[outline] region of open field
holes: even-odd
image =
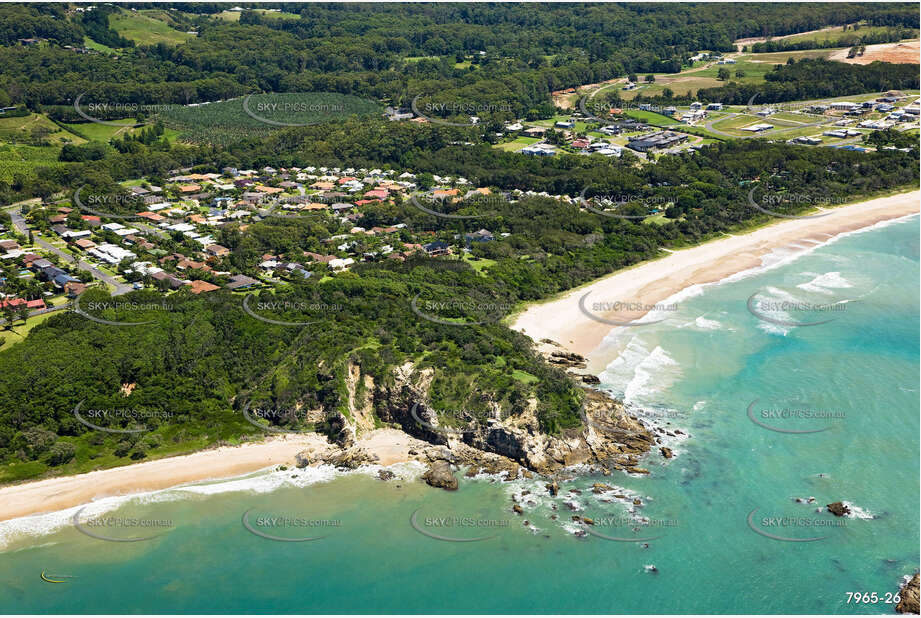
[[[64,130],[43,114],[33,113],[27,116],[0,118],[0,142],[41,146],[60,146],[64,144],[80,144],[86,141],[76,135]]]
[[[750,62],[764,62],[774,64],[783,64],[791,57],[798,61],[806,58],[813,59],[817,58],[828,59],[832,54],[842,50],[828,49],[821,50],[808,50],[760,53],[756,54],[748,54],[744,57]]]
[[[539,138],[534,138],[521,136],[509,142],[507,142],[496,144],[492,147],[502,150],[516,152],[528,145],[536,143],[540,141]]]
[[[170,45],[178,45],[195,36],[171,27],[162,20],[144,14],[140,11],[123,10],[110,16],[110,26],[122,36],[142,45],[155,45],[159,43]]]
[[[788,42],[814,41],[821,42],[829,42],[833,43],[845,38],[855,36],[864,36],[872,34],[880,34],[892,29],[885,26],[870,26],[862,25],[856,30],[851,27],[844,31],[844,27],[828,28],[810,33],[803,33],[782,37],[778,37]],[[914,36],[917,36],[917,29],[914,29]],[[849,44],[845,41],[841,46]]]
[[[261,14],[261,16],[266,17],[282,19],[301,19],[298,14],[276,11],[272,11],[264,9],[249,9]],[[226,10],[216,14],[213,16],[227,21],[238,22],[240,19],[241,11],[234,11]]]
[[[127,133],[133,133],[135,129],[128,127],[119,127],[91,122],[85,122],[83,123],[61,123],[66,127],[84,136],[90,140],[97,141],[107,142],[114,137],[120,137]],[[137,120],[133,118],[126,118],[113,121],[122,124],[128,124],[133,123]]]

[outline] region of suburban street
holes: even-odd
[[[102,281],[115,289],[111,292],[113,296],[124,294],[132,290],[132,286],[117,280],[113,277],[104,273],[94,266],[85,261],[81,260],[77,263],[81,269],[89,271],[95,279]],[[11,216],[12,224],[17,230],[23,234],[28,234],[28,227],[22,214],[21,207],[15,207],[9,211]],[[67,253],[44,240],[38,238],[34,238],[35,244],[57,255],[69,263],[73,262],[73,256]]]

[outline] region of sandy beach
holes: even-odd
[[[296,454],[306,449],[325,450],[330,446],[325,437],[317,434],[293,434],[233,447],[221,447],[192,454],[166,458],[72,476],[59,477],[0,488],[0,521],[66,509],[106,497],[119,496],[165,489],[188,483],[235,477],[278,465],[294,466]],[[392,429],[377,429],[358,442],[358,446],[378,456],[380,465],[389,465],[409,460],[408,450],[421,442],[400,431]]]
[[[588,357],[588,371],[600,371],[611,360],[592,356],[607,334],[616,326],[593,319],[580,309],[580,299],[588,293],[585,304],[597,318],[619,322],[637,321],[649,312],[645,308],[661,302],[690,286],[717,282],[737,273],[761,266],[766,255],[777,249],[803,251],[808,250],[790,245],[814,246],[842,233],[870,226],[880,222],[920,212],[921,190],[824,210],[824,216],[814,218],[786,219],[743,235],[723,237],[694,247],[671,252],[664,257],[641,263],[631,268],[619,271],[570,291],[553,300],[533,305],[515,317],[511,327],[529,336],[536,342],[545,339],[553,340],[567,350]],[[594,303],[629,303],[631,310],[595,311]]]

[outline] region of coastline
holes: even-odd
[[[596,372],[609,362],[597,353],[601,343],[614,326],[591,319],[579,309],[579,298],[590,292],[593,300],[631,302],[654,306],[693,286],[719,282],[733,275],[762,266],[764,256],[798,241],[812,245],[792,248],[803,253],[839,235],[919,212],[921,191],[914,191],[834,208],[824,217],[783,221],[762,227],[743,235],[721,238],[624,269],[566,292],[557,298],[533,304],[515,317],[511,326],[535,340],[548,339],[559,343],[562,349],[587,357],[589,372]],[[106,498],[156,491],[194,482],[232,478],[280,465],[295,466],[295,456],[302,451],[328,451],[335,447],[319,434],[292,434],[232,447],[223,447],[76,475],[50,478],[0,488],[0,522],[63,510]],[[378,464],[387,466],[412,460],[409,450],[432,446],[396,429],[377,429],[362,437],[355,445],[375,457]],[[646,311],[598,314],[608,319],[631,320],[642,318]]]
[[[0,522],[18,518],[55,512],[85,504],[101,499],[162,490],[189,483],[233,478],[279,465],[295,466],[295,455],[305,450],[324,451],[333,447],[324,436],[317,434],[291,434],[231,447],[220,447],[185,455],[170,457],[75,475],[49,478],[0,488]],[[378,429],[370,433],[355,445],[378,457],[377,463],[387,466],[411,460],[408,450],[423,443],[400,431],[392,429]]]
[[[917,190],[828,209],[822,217],[779,221],[738,236],[731,235],[688,248],[672,251],[667,256],[639,263],[563,293],[554,299],[533,304],[515,316],[509,327],[531,337],[541,350],[560,349],[586,357],[589,373],[598,373],[611,361],[600,354],[603,340],[617,326],[594,319],[580,309],[580,299],[588,294],[585,300],[587,308],[593,303],[630,303],[633,310],[593,312],[596,318],[618,322],[640,321],[656,304],[671,299],[690,287],[717,283],[729,277],[764,265],[764,258],[777,249],[790,249],[792,256],[809,251],[839,235],[918,213],[921,202],[921,192]],[[560,348],[543,343],[545,339],[559,344]]]

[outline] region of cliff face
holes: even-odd
[[[338,415],[337,423],[341,428],[337,439],[344,447],[354,444],[356,437],[372,426],[370,410],[374,410],[381,421],[399,425],[405,433],[434,445],[444,446],[458,462],[471,464],[488,462],[493,468],[501,457],[538,473],[551,474],[566,466],[577,464],[594,464],[607,471],[618,469],[640,474],[648,472],[636,466],[639,458],[656,444],[656,437],[638,421],[626,415],[622,404],[597,391],[586,390],[582,428],[566,430],[560,435],[551,435],[541,432],[537,416],[537,400],[529,400],[520,414],[500,419],[496,413],[484,423],[471,420],[464,425],[447,427],[440,423],[436,413],[425,404],[434,373],[429,369],[419,369],[410,362],[393,370],[393,380],[384,385],[363,378],[356,367],[349,367],[349,415]],[[366,397],[355,397],[353,384],[364,383]],[[498,403],[491,408],[499,410]]]

